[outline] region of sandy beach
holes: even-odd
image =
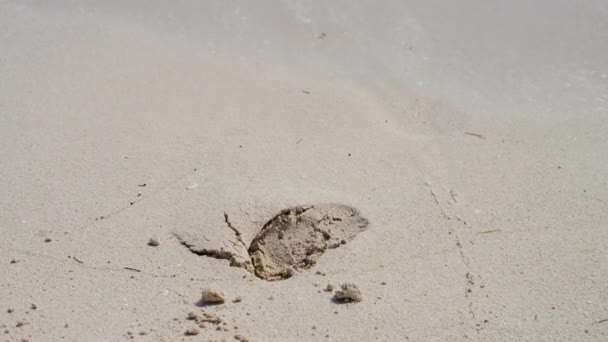
[[[438,1],[159,1],[22,1],[0,0],[0,283],[0,341],[603,341],[608,339],[608,5],[602,1]]]

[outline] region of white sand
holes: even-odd
[[[443,1],[236,1],[5,1],[0,2],[0,294],[0,340],[116,341],[134,335],[135,340],[232,340],[237,334],[254,341],[312,340],[511,341],[598,341],[608,339],[608,113],[608,9],[604,1],[459,1],[452,6]],[[236,238],[225,222],[224,212],[248,242],[277,211],[296,204],[341,203],[357,208],[371,225],[348,243],[321,256],[315,266],[284,281],[266,282],[226,261],[193,254],[172,235],[179,228],[228,244]],[[365,299],[355,304],[335,304],[325,285],[355,282]],[[211,322],[194,338],[183,335],[197,325],[185,318],[191,311],[217,315],[228,324],[221,331]],[[205,288],[220,288],[229,299],[226,304],[200,308],[196,304]],[[159,240],[157,248],[146,245],[151,237]]]

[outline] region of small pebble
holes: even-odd
[[[234,303],[238,303],[242,302],[243,298],[240,296],[236,296],[238,297],[235,297],[233,301]]]
[[[326,288],[325,289],[326,292],[332,292],[334,290],[334,286],[331,284],[327,284]]]
[[[44,238],[46,239],[43,241],[47,243],[52,241],[52,239],[47,237],[48,238]]]
[[[159,242],[158,239],[154,238],[150,238],[148,244],[150,246],[155,247],[159,246]]]

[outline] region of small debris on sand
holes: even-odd
[[[13,258],[14,259],[11,259],[10,263],[13,264],[17,263],[17,260]]]
[[[249,339],[241,335],[237,334],[234,338],[239,341],[244,342],[248,342],[249,340]]]
[[[326,292],[332,292],[334,290],[334,286],[331,284],[327,284],[326,288],[325,289]]]
[[[14,312],[14,309],[10,308],[8,310],[7,308],[7,313],[9,313],[9,314]]]
[[[193,312],[189,312],[187,316],[187,320],[194,320],[198,319],[198,315],[197,314]]]
[[[216,289],[207,289],[202,292],[202,302],[205,304],[218,304],[225,303],[225,297],[224,293],[220,290]]]
[[[353,302],[359,302],[363,300],[362,295],[358,287],[353,283],[345,283],[341,285],[341,290],[336,291],[334,297],[335,299],[346,303]]]
[[[150,238],[148,244],[150,246],[156,247],[159,246],[159,240],[156,238]]]
[[[48,238],[44,238],[46,239],[43,241],[47,243],[52,241],[52,239],[47,237]]]
[[[200,320],[202,321],[201,322],[207,323],[216,324],[216,325],[222,323],[222,319],[219,317],[213,314],[209,313],[203,313],[204,318]]]
[[[465,135],[473,136],[478,138],[480,139],[485,139],[483,140],[487,139],[482,135],[477,133],[471,132],[464,132]]]
[[[238,296],[234,298],[233,301],[234,303],[238,303],[242,302],[243,298],[240,296]]]
[[[189,336],[195,336],[199,334],[199,330],[195,328],[191,328],[187,330],[186,330],[184,334],[184,335]]]
[[[381,285],[386,285],[388,283],[385,282],[381,282]]]
[[[499,232],[503,231],[500,229],[494,229],[496,230],[490,230],[478,232],[477,234],[487,234]]]
[[[32,310],[36,310],[37,309],[37,305],[35,304],[31,304],[31,308]]]

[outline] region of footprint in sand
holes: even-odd
[[[204,237],[175,234],[183,245],[187,247],[195,254],[230,260],[230,266],[241,267],[253,273],[258,277],[270,281],[282,280],[289,278],[298,272],[313,266],[321,255],[328,249],[336,248],[351,241],[356,235],[368,227],[368,221],[354,208],[345,205],[335,204],[320,204],[322,205],[299,206],[283,210],[263,225],[260,231],[252,240],[247,248],[238,230],[230,225],[239,242],[231,244],[229,249],[211,247],[207,244],[205,248],[198,246]]]

